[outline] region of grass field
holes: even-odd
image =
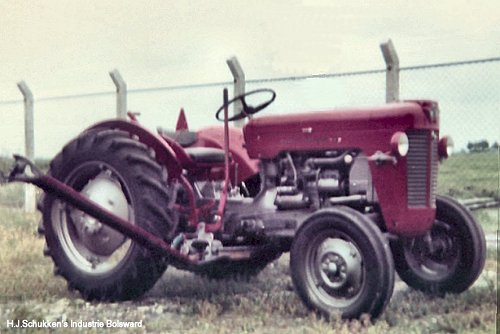
[[[67,300],[66,317],[91,321],[108,312],[115,312],[131,321],[145,319],[146,330],[161,333],[386,333],[458,333],[495,333],[496,311],[496,253],[490,249],[485,271],[475,286],[463,294],[447,296],[443,298],[430,297],[408,289],[400,281],[389,306],[380,319],[373,324],[369,321],[341,321],[337,319],[326,321],[307,311],[293,290],[288,270],[288,257],[285,255],[250,282],[215,282],[169,268],[165,275],[144,299],[133,303],[92,305],[85,307],[78,295],[67,291],[65,282],[61,278],[52,276],[52,261],[42,256],[43,240],[35,232],[38,215],[24,214],[18,209],[1,207],[0,212],[0,243],[2,247],[0,254],[1,271],[0,276],[0,309],[0,329],[4,330],[7,319],[45,319],[50,312],[50,308],[61,300]],[[146,310],[144,314],[138,313],[141,308]]]
[[[44,241],[36,232],[39,214],[24,214],[21,209],[21,185],[10,185],[0,189],[0,333],[48,333],[47,329],[19,331],[5,328],[7,320],[62,318],[89,321],[111,317],[129,321],[144,320],[144,327],[136,330],[109,329],[109,333],[142,333],[146,332],[167,333],[331,333],[496,333],[497,311],[498,258],[496,249],[489,249],[485,270],[475,285],[465,293],[441,297],[430,297],[409,289],[399,281],[390,304],[381,317],[374,324],[368,319],[345,321],[338,319],[325,320],[308,311],[294,292],[288,269],[288,256],[284,255],[250,282],[215,282],[170,268],[154,288],[142,299],[134,302],[98,304],[83,302],[77,293],[67,291],[65,280],[53,276],[53,266],[50,260],[42,255]],[[463,156],[457,156],[442,166],[440,177],[440,191],[447,193],[455,192],[469,196],[498,191],[494,171],[484,181],[481,165],[477,166]],[[488,234],[498,231],[498,209],[491,209],[474,212]],[[72,333],[81,332],[76,329],[53,331],[59,333]],[[497,157],[493,155],[477,158],[492,161]],[[460,183],[477,185],[466,189]],[[82,332],[98,333],[103,331],[94,329]]]
[[[458,198],[483,197],[493,197],[500,200],[500,152],[490,151],[489,152],[475,153],[468,154],[462,153],[453,155],[440,166],[438,181],[438,193],[445,194]]]

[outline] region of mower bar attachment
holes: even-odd
[[[32,183],[29,181],[39,177],[43,175],[43,172],[37,167],[31,161],[26,158],[19,155],[14,155],[14,164],[7,176],[0,170],[0,184],[8,183],[13,182],[19,182]],[[25,173],[28,166],[30,170],[30,175]]]
[[[105,225],[116,230],[141,245],[148,248],[153,251],[167,257],[171,264],[179,268],[195,270],[202,263],[183,254],[155,235],[138,226],[133,224],[98,205],[69,186],[51,176],[46,175],[35,166],[33,162],[22,156],[14,155],[15,162],[9,174],[0,173],[0,183],[21,182],[32,184],[42,189],[48,194],[57,198],[67,203],[98,220]],[[28,166],[30,170],[30,174],[26,173]]]

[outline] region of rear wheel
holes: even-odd
[[[486,246],[484,234],[480,226],[469,211],[459,203],[448,197],[438,196],[436,202],[436,219],[429,233],[420,237],[402,239],[392,243],[392,247],[397,271],[402,280],[414,288],[429,293],[441,294],[449,292],[454,293],[459,293],[464,291],[472,285],[479,276],[484,266],[486,255]]]
[[[339,314],[344,318],[357,318],[364,313],[368,313],[374,318],[381,314],[392,294],[394,285],[394,266],[392,256],[386,239],[374,224],[357,211],[346,207],[327,209],[312,215],[302,226],[297,233],[291,248],[291,273],[294,284],[299,295],[308,307],[327,316]]]
[[[168,239],[175,228],[175,221],[167,208],[169,198],[166,171],[154,160],[147,147],[133,139],[126,133],[114,130],[86,132],[71,142],[55,157],[50,166],[50,175],[74,188],[98,204],[127,220],[164,239]],[[79,291],[85,299],[110,300],[125,300],[140,296],[151,287],[167,268],[163,259],[153,256],[149,251],[88,215],[47,194],[41,207],[43,218],[43,229],[47,244],[45,254],[51,256],[56,267],[55,271],[66,279],[70,287]]]

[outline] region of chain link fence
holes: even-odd
[[[401,99],[409,99],[417,97],[438,100],[441,109],[440,126],[441,133],[451,135],[455,143],[456,152],[450,159],[442,164],[439,179],[439,192],[461,198],[493,198],[498,201],[500,197],[500,152],[498,148],[500,141],[500,59],[472,62],[467,62],[451,66],[444,64],[427,67],[411,68],[401,71]]]
[[[400,68],[400,99],[431,99],[439,102],[441,111],[441,133],[453,136],[456,154],[442,165],[439,181],[439,191],[463,198],[482,196],[498,198],[499,185],[500,101],[500,57],[489,60]],[[284,114],[314,110],[323,110],[337,107],[379,105],[385,103],[385,69],[377,70],[273,79],[247,80],[246,91],[266,87],[274,89],[277,93],[277,100],[261,114]],[[51,159],[65,143],[87,127],[100,120],[115,117],[115,93],[103,93],[35,99],[35,151],[38,158]],[[232,82],[201,85],[128,90],[128,110],[140,113],[139,121],[153,131],[158,126],[174,128],[180,107],[185,109],[190,128],[194,129],[204,126],[217,124],[214,114],[222,103],[222,87],[232,87]],[[4,116],[0,126],[2,137],[0,144],[0,155],[7,156],[13,153],[24,152],[22,101],[0,101],[0,113]],[[477,149],[470,145],[477,145]]]

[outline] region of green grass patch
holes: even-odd
[[[44,245],[44,240],[37,233],[38,214],[26,214],[18,209],[0,207],[0,262],[2,266],[1,270],[0,285],[0,302],[44,298],[51,298],[55,296],[62,296],[66,294],[65,283],[62,279],[55,279],[52,274],[52,264],[50,260],[43,257],[42,252]]]
[[[438,180],[438,193],[445,194],[457,198],[490,197],[499,199],[499,180],[500,176],[499,153],[493,151],[478,153],[461,153],[452,155],[449,159],[440,164]]]
[[[24,185],[19,183],[9,183],[11,184],[0,185],[0,205],[15,208],[19,208],[23,207],[24,203]]]
[[[132,317],[138,309],[152,305],[162,306],[157,312],[148,311],[145,321],[146,328],[135,332],[182,333],[285,333],[289,334],[316,333],[494,333],[496,324],[497,252],[489,251],[485,270],[475,286],[460,295],[448,295],[443,298],[433,297],[406,288],[400,281],[397,286],[404,287],[396,290],[387,309],[377,321],[364,317],[359,320],[347,321],[335,318],[329,320],[321,318],[306,308],[294,291],[289,272],[289,255],[285,254],[280,259],[269,266],[257,277],[249,281],[213,281],[188,273],[169,268],[163,277],[145,297],[133,302],[121,303],[102,303],[104,309],[118,309],[123,320]],[[85,307],[78,294],[67,292],[65,281],[52,275],[53,266],[51,260],[42,256],[44,240],[36,232],[39,215],[23,213],[20,209],[0,207],[0,262],[2,266],[0,273],[0,318],[7,317],[1,314],[2,309],[11,308],[8,319],[44,318],[47,311],[43,309],[33,309],[29,306],[39,302],[50,303],[64,298],[70,300],[67,311],[69,319],[83,319],[89,321],[105,317],[99,311]],[[4,328],[4,320],[0,319],[0,330]],[[77,328],[63,332],[78,333]],[[32,333],[45,333],[33,329]],[[109,329],[109,333],[117,332]]]
[[[499,229],[500,221],[500,208],[489,208],[487,209],[482,209],[473,211],[473,214],[476,219],[481,225],[485,234],[496,234]]]

